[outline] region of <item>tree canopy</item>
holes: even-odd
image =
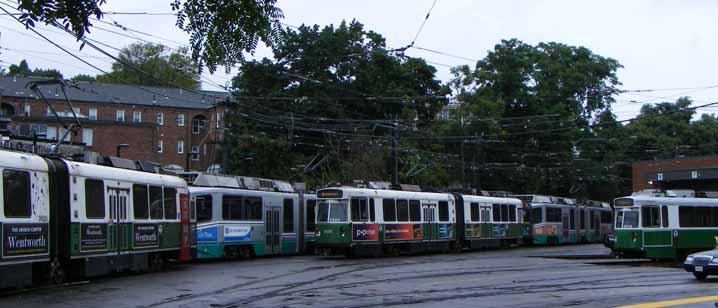
[[[97,82],[105,83],[122,84],[130,83],[138,85],[166,87],[170,85],[186,88],[200,88],[199,71],[187,54],[188,50],[184,48],[170,52],[167,47],[161,45],[149,43],[135,43],[121,49],[118,56],[119,62],[112,63],[112,71],[108,74],[96,76]]]
[[[170,4],[173,10],[177,12],[177,26],[189,34],[191,53],[200,70],[205,66],[213,73],[218,66],[224,66],[228,70],[236,63],[244,61],[244,53],[254,51],[260,40],[272,47],[281,29],[280,21],[283,17],[282,12],[276,5],[276,0],[247,0],[225,1],[199,0],[171,0]],[[107,0],[77,0],[71,1],[49,0],[17,0],[19,9],[22,13],[19,18],[27,27],[33,27],[37,21],[53,25],[57,23],[60,27],[71,30],[78,39],[83,39],[91,30],[95,19],[100,21],[103,17],[102,7]]]
[[[60,71],[53,69],[48,69],[36,68],[31,70],[29,65],[27,61],[23,59],[19,64],[13,64],[8,67],[7,76],[24,76],[45,77],[49,78],[62,79],[63,77]]]

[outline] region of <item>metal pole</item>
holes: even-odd
[[[393,168],[392,185],[394,189],[399,186],[398,162],[398,148],[397,150],[398,144],[398,124],[395,116],[395,122],[393,123],[392,138],[392,150]]]

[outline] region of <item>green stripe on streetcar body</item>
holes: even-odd
[[[718,229],[701,229],[697,230],[693,229],[620,229],[615,231],[615,238],[614,251],[628,253],[642,253],[648,258],[662,259],[663,258],[674,259],[690,251],[710,250],[716,247],[716,236],[718,236]]]
[[[135,224],[131,223],[120,224],[84,223],[72,223],[70,227],[71,236],[70,247],[71,256],[84,256],[103,255],[111,251],[116,251],[118,247],[124,251],[135,251],[179,249],[180,243],[180,223],[142,223],[139,225],[154,225],[157,232],[156,244],[145,244],[143,245],[135,243]],[[88,233],[87,226],[92,226],[96,235],[91,237],[86,234],[82,234],[83,230]]]
[[[317,244],[330,244],[332,245],[345,244],[347,245],[351,243],[351,225],[347,223],[337,224],[333,223],[327,224],[322,224],[318,223],[316,226],[320,233],[318,237],[315,237]],[[341,236],[340,228],[345,228],[345,236]]]

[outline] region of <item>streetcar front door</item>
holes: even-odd
[[[424,218],[423,235],[423,240],[433,240],[438,238],[438,228],[436,216],[436,205],[432,204],[426,204],[422,206],[422,210]]]
[[[491,207],[489,206],[481,206],[481,238],[483,239],[488,238],[492,238],[493,234],[492,235],[491,212]]]
[[[128,260],[126,253],[129,248],[130,234],[130,223],[128,219],[128,202],[129,190],[124,189],[108,188],[108,192],[110,219],[110,223],[108,235],[109,247],[113,258],[116,271],[120,271],[130,266],[122,260]]]
[[[271,255],[280,253],[281,235],[281,222],[280,217],[281,208],[277,207],[264,207],[265,241],[265,254]]]

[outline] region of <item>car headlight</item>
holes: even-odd
[[[694,259],[694,257],[692,256],[688,256],[685,261],[685,263],[692,263]]]
[[[718,257],[713,257],[710,263],[718,264]]]

